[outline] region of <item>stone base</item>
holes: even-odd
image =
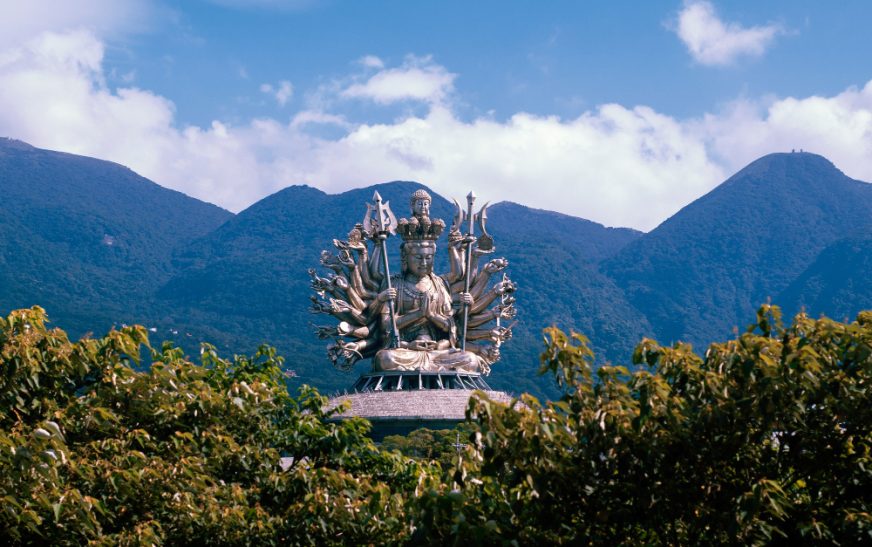
[[[506,393],[492,390],[478,374],[470,373],[448,372],[436,373],[408,371],[404,372],[380,372],[362,375],[354,385],[350,393],[332,398],[328,404],[331,409],[348,400],[352,408],[336,418],[361,417],[370,421],[373,427],[370,436],[378,443],[387,435],[407,434],[416,429],[424,427],[431,429],[449,429],[464,421],[469,399],[475,390],[483,391],[490,399],[507,404],[513,399]]]

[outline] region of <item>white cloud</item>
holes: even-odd
[[[778,25],[757,26],[746,28],[736,23],[724,23],[718,17],[713,5],[707,1],[691,1],[686,3],[678,16],[678,24],[675,30],[678,35],[696,61],[705,65],[727,65],[733,63],[739,56],[761,56],[779,33],[783,33],[783,29]]]
[[[20,45],[37,34],[46,31],[57,32],[75,28],[86,29],[100,36],[111,36],[123,33],[146,31],[154,22],[154,18],[162,10],[147,0],[79,0],[72,2],[49,0],[3,1],[0,18],[0,50]]]
[[[271,95],[277,102],[281,106],[285,106],[293,95],[294,87],[288,80],[282,80],[275,87],[267,83],[261,84],[260,89],[261,92]]]
[[[862,88],[850,88],[832,97],[813,96],[804,98],[791,97],[756,101],[737,100],[721,113],[707,115],[698,122],[697,130],[707,141],[713,157],[731,170],[738,169],[766,152],[804,149],[825,156],[850,176],[872,182],[872,164],[868,161],[872,153],[872,80]]]
[[[432,57],[422,57],[408,56],[400,68],[384,69],[380,59],[364,57],[364,66],[380,68],[378,72],[370,77],[363,83],[354,83],[341,92],[342,97],[368,99],[380,104],[388,104],[406,100],[420,101],[432,104],[442,103],[453,89],[453,84],[456,74],[449,73],[444,67],[433,62]]]
[[[309,124],[332,125],[347,129],[354,127],[342,116],[328,113],[317,110],[304,110],[297,113],[293,118],[291,122],[290,127],[295,129],[303,126]]]
[[[447,104],[434,102],[425,114],[382,124],[354,124],[329,110],[312,108],[295,113],[287,124],[273,119],[256,119],[238,126],[216,121],[207,127],[177,127],[173,104],[164,97],[133,87],[110,88],[102,68],[103,44],[88,32],[46,34],[0,57],[0,136],[19,138],[37,146],[93,156],[122,163],[158,183],[237,211],[288,185],[305,183],[333,192],[390,180],[419,180],[443,195],[461,197],[471,189],[492,202],[504,199],[584,217],[606,224],[650,229],[750,161],[770,152],[802,148],[825,155],[852,177],[872,181],[872,83],[831,96],[737,101],[724,110],[697,119],[679,120],[644,106],[629,108],[616,104],[600,105],[571,120],[519,113],[504,121],[487,118],[461,120]],[[324,139],[314,135],[324,124],[341,135]]]
[[[384,68],[384,63],[379,57],[372,55],[366,55],[359,60],[359,63],[365,67],[371,68],[380,69]]]

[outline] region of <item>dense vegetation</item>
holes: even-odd
[[[513,408],[497,404],[480,394],[471,398],[464,450],[443,465],[419,453],[415,459],[375,446],[365,435],[368,425],[358,419],[333,424],[324,410],[325,399],[306,387],[295,398],[287,394],[280,359],[266,347],[250,358],[221,359],[210,346],[203,349],[202,364],[193,364],[171,345],[151,349],[145,329],[132,327],[72,343],[61,329],[47,329],[42,309],[19,310],[0,320],[0,535],[6,543],[96,544],[349,544],[353,543],[482,544],[763,544],[772,542],[853,544],[872,541],[872,312],[863,312],[850,324],[798,315],[790,326],[782,326],[778,308],[763,306],[752,329],[725,343],[713,344],[702,358],[681,343],[669,348],[644,339],[633,354],[636,372],[610,365],[593,370],[594,357],[583,336],[549,329],[541,369],[554,377],[563,397],[545,404],[526,394]],[[134,358],[143,346],[152,352],[153,367],[137,371]]]

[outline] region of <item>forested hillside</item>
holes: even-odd
[[[55,320],[77,336],[89,331],[101,331],[116,323],[135,322],[148,323],[152,316],[152,301],[155,291],[175,273],[171,261],[173,253],[219,226],[233,215],[227,211],[157,185],[118,164],[75,155],[37,149],[19,141],[0,139],[0,307],[5,310],[38,304],[50,309]]]
[[[603,262],[603,271],[624,290],[627,298],[650,322],[658,339],[664,342],[684,340],[701,347],[713,340],[727,335],[736,327],[743,328],[745,320],[759,304],[778,297],[817,257],[824,248],[843,238],[872,233],[872,185],[850,179],[823,157],[808,153],[785,153],[766,156],[752,163],[706,195],[687,206],[655,229],[624,248],[614,257]],[[808,309],[811,314],[848,312],[825,307]]]

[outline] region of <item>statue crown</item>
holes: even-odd
[[[444,230],[446,224],[440,219],[431,219],[426,216],[419,216],[415,215],[410,219],[403,218],[398,221],[397,230],[403,241],[415,241],[428,240],[435,241],[441,234]]]

